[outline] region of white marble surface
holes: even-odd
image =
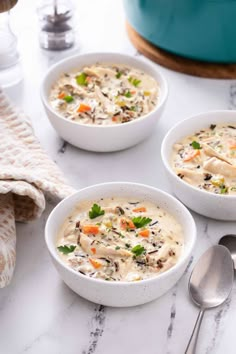
[[[223,234],[236,232],[236,222],[219,222],[194,214],[198,232],[198,241],[194,251],[192,264],[178,284],[163,297],[151,303],[139,307],[122,309],[105,308],[88,302],[75,294],[60,280],[49,258],[43,238],[45,221],[53,206],[50,204],[40,220],[25,225],[17,224],[17,262],[14,278],[10,286],[0,291],[0,354],[121,354],[182,354],[185,348],[195,321],[198,310],[188,299],[187,284],[192,266],[205,249],[216,243]],[[63,143],[49,123],[41,105],[39,92],[40,82],[47,68],[56,61],[75,52],[98,51],[115,51],[138,55],[126,36],[124,25],[124,15],[121,1],[101,0],[76,1],[77,11],[78,34],[76,48],[62,53],[52,53],[41,50],[38,45],[37,31],[38,27],[34,1],[20,0],[12,15],[13,24],[18,34],[20,51],[24,73],[24,82],[16,88],[7,90],[11,98],[31,117],[35,132],[43,146],[66,174],[74,187],[81,188],[95,183],[120,180],[146,183],[170,192],[170,188],[166,182],[160,155],[160,146],[164,135],[172,125],[190,115],[208,110],[236,108],[236,83],[232,81],[201,79],[180,74],[158,67],[168,79],[170,91],[166,109],[152,136],[147,140],[139,145],[126,151],[108,154],[99,154],[82,151]],[[225,305],[207,312],[203,321],[197,354],[235,354],[234,342],[236,310],[236,287]],[[141,55],[140,60],[145,60]]]

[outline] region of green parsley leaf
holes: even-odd
[[[73,96],[69,95],[66,96],[62,99],[64,100],[68,103],[72,102],[74,100]]]
[[[137,87],[141,82],[142,81],[131,77],[129,77],[128,80],[133,86]]]
[[[228,191],[228,187],[227,187],[223,184],[219,186],[220,190],[220,194],[226,194]]]
[[[132,96],[131,92],[128,90],[123,94],[123,95],[128,98],[131,98]]]
[[[137,110],[137,106],[132,106],[128,109],[131,111],[132,111],[136,112]]]
[[[130,248],[131,245],[127,243],[125,245],[126,248]]]
[[[145,226],[151,222],[152,220],[152,219],[145,217],[140,216],[132,218],[132,220],[136,228],[141,228]]]
[[[211,124],[210,127],[211,130],[214,130],[216,126],[215,124]]]
[[[192,149],[199,149],[197,150],[202,149],[201,145],[196,141],[193,141],[190,145],[194,148]]]
[[[133,252],[135,256],[139,256],[145,252],[145,248],[142,246],[138,244],[139,245],[134,246],[131,250],[132,254]]]
[[[83,71],[80,75],[76,76],[76,81],[78,85],[87,86],[86,77],[87,79],[87,73],[86,75]]]
[[[122,72],[120,72],[118,71],[116,75],[117,80],[118,79],[122,76]]]
[[[236,191],[236,186],[235,188],[234,186],[230,188],[232,191]]]
[[[105,211],[100,208],[102,207],[98,206],[100,205],[94,204],[93,205],[90,211],[89,210],[89,215],[90,219],[93,219],[97,217],[105,214]]]
[[[120,246],[116,246],[115,249],[115,250],[119,250],[120,248]]]
[[[141,82],[141,80],[135,79],[134,79],[132,83],[136,88]]]
[[[73,252],[75,250],[76,246],[77,245],[63,245],[65,246],[60,246],[56,248],[62,253],[66,255]]]

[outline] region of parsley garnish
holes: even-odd
[[[89,215],[90,219],[93,219],[97,217],[105,214],[105,211],[100,208],[102,207],[98,206],[100,205],[94,204],[93,205],[90,211],[89,210]]]
[[[210,127],[211,130],[214,130],[216,126],[215,124],[211,124]]]
[[[80,75],[76,76],[76,81],[78,85],[86,86],[87,84],[86,80],[87,76],[87,73],[86,75],[83,71]]]
[[[115,250],[119,250],[120,248],[120,246],[116,246],[115,249]]]
[[[71,95],[68,95],[64,97],[63,100],[64,100],[68,103],[72,102],[74,99]]]
[[[131,111],[135,111],[136,113],[137,109],[137,106],[132,106],[128,109]]]
[[[122,76],[122,72],[120,72],[118,71],[116,75],[117,80],[118,79]]]
[[[128,89],[124,94],[125,97],[130,98],[132,97],[132,95],[130,91]]]
[[[127,243],[125,245],[126,248],[130,248],[131,245]]]
[[[141,82],[142,81],[131,77],[129,77],[128,80],[133,86],[137,87]]]
[[[219,186],[220,190],[220,194],[226,194],[228,191],[228,187],[227,187],[223,184]]]
[[[139,256],[145,252],[145,248],[144,247],[140,245],[138,245],[134,246],[131,250],[132,254],[133,252],[135,256]]]
[[[194,148],[192,149],[199,149],[197,150],[202,149],[201,145],[196,141],[193,141],[190,145]]]
[[[66,255],[74,251],[76,247],[76,245],[63,245],[65,246],[61,246],[57,247],[58,250],[64,254],[66,254]]]
[[[140,216],[132,218],[132,220],[136,228],[141,228],[145,226],[151,222],[152,220],[152,219],[145,217]]]

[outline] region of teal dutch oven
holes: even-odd
[[[236,0],[124,0],[124,6],[128,22],[140,35],[153,44],[172,53],[192,59],[210,62],[227,63],[236,63]]]

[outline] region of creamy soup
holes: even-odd
[[[91,66],[85,67],[81,70],[72,72],[64,73],[51,89],[49,101],[53,109],[65,118],[72,121],[83,124],[109,125],[114,124],[125,123],[136,119],[150,112],[157,106],[159,91],[157,82],[153,78],[142,71],[134,68],[122,65],[116,65],[100,64],[98,63]]]
[[[70,267],[76,271],[84,275],[109,281],[137,281],[155,276],[174,266],[181,255],[183,247],[183,235],[181,227],[174,217],[162,209],[158,205],[143,200],[116,198],[99,199],[93,202],[88,201],[81,202],[66,219],[61,228],[57,240],[57,247],[58,253],[63,261]]]
[[[225,195],[236,195],[236,124],[221,124],[217,125],[213,124],[206,129],[201,130],[192,135],[186,137],[174,145],[171,163],[174,171],[178,176],[186,182],[196,187],[213,193]]]

